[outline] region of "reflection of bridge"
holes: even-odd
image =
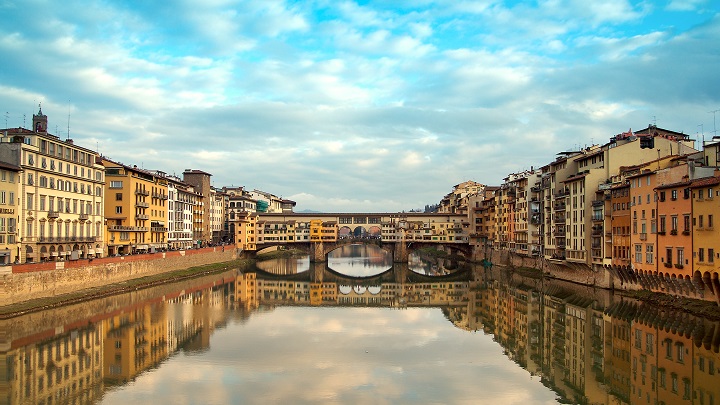
[[[374,276],[364,277],[356,277],[344,275],[329,268],[326,263],[312,263],[309,271],[292,274],[275,275],[264,271],[248,272],[238,277],[236,287],[237,299],[252,307],[261,304],[341,305],[417,306],[459,306],[467,305],[469,288],[472,278],[472,270],[468,269],[443,276],[427,276],[410,271],[407,264],[396,264],[390,269]]]
[[[364,214],[358,213],[328,214],[324,213],[300,214],[265,214],[247,213],[238,217],[234,233],[238,247],[246,251],[256,251],[273,246],[289,246],[309,251],[312,262],[325,262],[328,253],[351,240],[352,242],[375,243],[393,254],[394,261],[398,263],[407,262],[409,253],[418,249],[429,246],[440,247],[451,252],[470,256],[469,233],[470,225],[465,215],[425,213]]]

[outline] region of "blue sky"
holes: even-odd
[[[9,127],[28,126],[39,102],[49,118],[49,131],[66,139],[69,113],[70,136],[75,142],[121,162],[178,174],[188,168],[210,171],[215,186],[233,185],[270,192],[297,201],[297,210],[393,212],[435,203],[455,185],[466,180],[498,185],[507,174],[546,164],[560,151],[607,141],[612,135],[656,123],[659,127],[712,138],[713,110],[720,109],[720,4],[711,0],[661,1],[585,0],[511,1],[414,0],[410,1],[169,1],[161,2],[0,0],[4,24],[0,25],[0,108]]]

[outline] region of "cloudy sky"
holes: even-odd
[[[49,131],[64,139],[69,135],[75,142],[121,162],[178,174],[189,168],[211,172],[215,186],[240,185],[296,200],[296,210],[394,212],[436,203],[455,185],[466,180],[498,185],[507,174],[550,162],[558,151],[607,141],[610,136],[653,123],[664,128],[712,138],[714,110],[720,109],[720,6],[716,0],[629,1],[543,0],[530,2],[481,0],[309,1],[253,0],[172,1],[84,1],[0,0],[0,56],[0,107],[8,127],[29,126],[39,102],[49,119]]]

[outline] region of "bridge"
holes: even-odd
[[[257,251],[273,246],[293,247],[308,251],[313,262],[325,262],[328,253],[349,240],[372,241],[392,253],[395,263],[407,262],[409,254],[413,251],[428,246],[435,246],[452,253],[460,253],[467,256],[471,253],[469,238],[470,225],[466,215],[429,213],[238,213],[231,221],[237,247],[245,251]]]

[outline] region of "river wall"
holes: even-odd
[[[85,260],[52,262],[2,267],[2,285],[0,291],[0,307],[29,300],[47,298],[79,291],[84,289],[100,287],[129,280],[192,267],[231,261],[239,257],[236,249],[220,246],[208,248],[114,257]]]
[[[0,334],[0,351],[8,350],[68,332],[108,318],[122,312],[129,312],[150,302],[159,302],[213,287],[227,284],[233,286],[238,271],[234,269],[222,273],[203,276],[180,282],[164,284],[153,287],[91,300],[36,312],[32,312],[5,320],[0,320],[0,329],[6,332]]]
[[[720,303],[720,282],[718,282],[717,273],[711,278],[670,277],[661,273],[639,272],[625,267],[588,266],[587,264],[548,259],[536,256],[532,257],[520,255],[504,250],[493,250],[487,252],[488,257],[493,264],[501,267],[518,268],[523,267],[541,270],[546,276],[592,287],[613,290],[639,291],[643,290],[668,294],[675,296],[683,297]],[[481,261],[485,255],[476,253],[472,256],[475,261]]]

